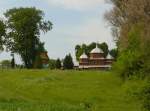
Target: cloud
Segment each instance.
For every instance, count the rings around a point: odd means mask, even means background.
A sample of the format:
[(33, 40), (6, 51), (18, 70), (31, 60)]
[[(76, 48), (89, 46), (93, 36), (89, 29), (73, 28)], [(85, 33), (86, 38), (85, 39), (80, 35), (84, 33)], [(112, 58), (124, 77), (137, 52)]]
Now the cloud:
[(72, 44), (73, 42), (77, 44), (78, 43), (85, 43), (98, 42), (103, 43), (101, 42), (106, 42), (109, 46), (109, 48), (114, 48), (115, 46), (115, 44), (113, 40), (113, 37), (112, 37), (110, 28), (108, 27), (106, 22), (102, 21), (97, 18), (93, 18), (93, 19), (86, 20), (85, 22), (79, 25), (74, 29), (73, 28), (74, 32), (73, 31), (71, 35), (73, 35)]
[(99, 7), (102, 3), (103, 5), (105, 0), (45, 0), (51, 5), (60, 6), (66, 8), (76, 10), (88, 10), (89, 9)]

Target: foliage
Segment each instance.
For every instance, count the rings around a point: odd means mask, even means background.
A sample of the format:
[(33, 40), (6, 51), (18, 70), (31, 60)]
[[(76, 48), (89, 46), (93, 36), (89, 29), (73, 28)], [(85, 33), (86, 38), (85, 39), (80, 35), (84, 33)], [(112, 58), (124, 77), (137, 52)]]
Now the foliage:
[(63, 64), (64, 69), (73, 69), (74, 65), (73, 60), (71, 56), (71, 54), (67, 55), (66, 56), (64, 59)]
[(5, 41), (4, 37), (6, 32), (5, 27), (6, 29), (6, 27), (3, 21), (1, 19), (0, 21), (0, 50), (3, 50), (3, 46)]
[[(148, 0), (139, 0), (137, 3), (136, 0), (132, 0), (128, 1), (124, 0), (111, 0), (114, 5), (114, 7), (111, 12), (106, 14), (106, 17), (112, 27), (116, 29), (118, 34), (117, 39), (119, 55), (118, 62), (116, 63), (120, 69), (125, 69), (121, 71), (128, 74), (136, 72), (136, 71), (143, 72), (143, 76), (145, 71), (147, 72), (150, 71), (148, 64), (150, 64), (149, 58), (150, 56), (149, 49), (147, 48), (150, 42), (150, 36), (149, 38), (150, 32), (148, 31), (150, 27), (148, 20), (149, 22), (150, 18), (150, 13), (149, 15), (150, 9), (149, 10), (150, 5), (150, 1)], [(118, 65), (123, 64), (120, 66)]]
[[(150, 40), (150, 30), (149, 32), (150, 26), (150, 0), (111, 0), (114, 5), (113, 9), (108, 13), (106, 15), (107, 20), (108, 20), (111, 25), (113, 30), (112, 30), (115, 36), (115, 39), (117, 42), (119, 54), (117, 61), (114, 66), (114, 69), (119, 72), (121, 76), (123, 79), (130, 78), (134, 76), (136, 76), (143, 79), (143, 78), (147, 78), (149, 77), (150, 69), (150, 52), (149, 48)], [(143, 105), (147, 110), (150, 110), (150, 109), (149, 103), (150, 105), (149, 97), (150, 99), (149, 91), (150, 87), (149, 89), (150, 84), (147, 85), (149, 86), (145, 88), (145, 92), (140, 94), (139, 97), (141, 94), (144, 98), (140, 100), (144, 100)]]
[(125, 79), (135, 74), (138, 74), (139, 70), (140, 72), (143, 67), (143, 63), (144, 65), (143, 61), (142, 54), (139, 50), (140, 50), (140, 33), (141, 33), (140, 31), (141, 27), (138, 27), (137, 25), (130, 31), (128, 36), (129, 40), (128, 42), (129, 44), (127, 48), (126, 50), (125, 48), (125, 50), (121, 52), (120, 56), (119, 56), (117, 61), (114, 66), (115, 69), (120, 73), (121, 77), (123, 77)]
[(117, 49), (113, 49), (109, 51), (110, 55), (114, 58), (115, 58), (115, 61), (117, 59), (118, 55), (118, 49), (116, 48)]
[(109, 51), (107, 43), (103, 42), (105, 43), (98, 44), (98, 47), (103, 50), (104, 54), (104, 58), (105, 57), (107, 56)]
[(146, 86), (145, 84), (145, 86), (141, 92), (140, 94), (143, 96), (140, 96), (143, 102), (143, 107), (148, 111), (150, 111), (150, 84), (149, 80)]
[(61, 69), (61, 63), (60, 59), (57, 59), (56, 62), (56, 69)]
[(57, 60), (51, 59), (49, 61), (49, 68), (52, 69), (56, 69), (56, 61)]
[(43, 18), (44, 14), (41, 10), (34, 8), (14, 8), (9, 10), (4, 14), (7, 20), (7, 30), (9, 30), (7, 36), (7, 43), (6, 45), (9, 50), (16, 53), (20, 55), (27, 69), (28, 68), (32, 68), (35, 60), (37, 51), (36, 48), (38, 46), (41, 44), (40, 39), (40, 32), (43, 31), (44, 33), (52, 29), (52, 23), (49, 21), (44, 21)]

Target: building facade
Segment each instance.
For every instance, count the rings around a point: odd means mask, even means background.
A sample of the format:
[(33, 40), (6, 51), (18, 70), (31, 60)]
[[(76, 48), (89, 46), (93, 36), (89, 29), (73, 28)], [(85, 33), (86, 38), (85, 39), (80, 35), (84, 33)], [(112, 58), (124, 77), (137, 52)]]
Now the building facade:
[(109, 53), (108, 55), (105, 59), (104, 54), (104, 52), (96, 46), (96, 48), (91, 51), (89, 55), (89, 57), (84, 53), (80, 56), (79, 65), (79, 69), (111, 69), (112, 64), (114, 60), (114, 59)]

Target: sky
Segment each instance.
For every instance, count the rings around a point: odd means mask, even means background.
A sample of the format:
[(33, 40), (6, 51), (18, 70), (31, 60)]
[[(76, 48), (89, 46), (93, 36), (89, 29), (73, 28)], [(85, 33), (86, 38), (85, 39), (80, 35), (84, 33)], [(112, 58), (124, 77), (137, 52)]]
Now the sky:
[[(41, 41), (45, 42), (45, 47), (48, 52), (49, 57), (54, 59), (59, 58), (64, 58), (66, 54), (72, 53), (71, 54), (75, 61), (75, 46), (78, 44), (84, 44), (82, 43), (88, 44), (92, 42), (105, 42), (109, 45), (109, 49), (111, 49), (115, 47), (115, 43), (114, 43), (110, 28), (107, 21), (104, 18), (104, 14), (110, 10), (111, 10), (112, 6), (112, 5), (104, 0), (0, 0), (0, 18), (3, 18), (3, 13), (7, 10), (16, 7), (35, 7), (42, 10), (45, 14), (45, 18), (46, 20), (50, 20), (53, 24), (53, 29), (47, 33), (45, 34), (41, 33)], [(11, 59), (10, 54), (9, 52), (1, 52), (0, 55), (0, 60), (7, 59)], [(21, 63), (21, 61), (18, 55), (15, 56), (17, 63)]]

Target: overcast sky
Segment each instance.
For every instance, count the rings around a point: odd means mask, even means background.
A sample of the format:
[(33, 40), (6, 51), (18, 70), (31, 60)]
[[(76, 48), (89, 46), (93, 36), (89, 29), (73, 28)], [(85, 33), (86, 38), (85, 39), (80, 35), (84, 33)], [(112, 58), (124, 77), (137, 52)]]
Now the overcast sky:
[[(16, 7), (35, 7), (40, 9), (44, 11), (46, 20), (50, 20), (54, 25), (52, 30), (46, 34), (42, 34), (41, 36), (41, 40), (45, 42), (45, 46), (48, 52), (49, 57), (52, 58), (64, 58), (65, 54), (71, 53), (74, 58), (74, 51), (75, 45), (84, 43), (99, 42), (104, 42), (108, 43), (110, 49), (115, 47), (115, 45), (112, 38), (110, 28), (109, 28), (107, 23), (104, 18), (104, 13), (110, 10), (112, 6), (104, 1), (105, 0), (0, 0), (0, 16), (2, 17), (3, 13), (8, 9)], [(0, 60), (5, 59), (11, 59), (10, 54), (5, 52), (1, 53), (0, 54)], [(20, 62), (19, 58), (18, 60), (16, 55), (16, 59), (20, 64)]]

